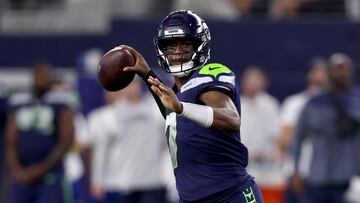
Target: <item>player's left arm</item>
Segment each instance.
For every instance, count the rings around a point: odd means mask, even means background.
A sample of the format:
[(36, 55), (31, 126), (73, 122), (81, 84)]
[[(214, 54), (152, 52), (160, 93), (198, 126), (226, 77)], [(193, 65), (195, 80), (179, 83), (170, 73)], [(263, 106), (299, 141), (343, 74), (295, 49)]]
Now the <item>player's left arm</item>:
[(209, 106), (213, 108), (213, 122), (211, 126), (212, 127), (219, 130), (230, 131), (239, 131), (240, 129), (240, 116), (233, 102), (230, 97), (223, 93), (218, 91), (207, 91), (209, 92), (202, 93), (199, 98), (206, 106)]
[(58, 142), (43, 161), (28, 167), (23, 171), (24, 176), (26, 176), (22, 179), (26, 182), (32, 182), (37, 179), (41, 177), (47, 173), (53, 168), (61, 162), (65, 155), (67, 151), (71, 146), (73, 142), (75, 129), (74, 124), (74, 112), (70, 107), (66, 107), (59, 113), (58, 126), (58, 131), (59, 135)]

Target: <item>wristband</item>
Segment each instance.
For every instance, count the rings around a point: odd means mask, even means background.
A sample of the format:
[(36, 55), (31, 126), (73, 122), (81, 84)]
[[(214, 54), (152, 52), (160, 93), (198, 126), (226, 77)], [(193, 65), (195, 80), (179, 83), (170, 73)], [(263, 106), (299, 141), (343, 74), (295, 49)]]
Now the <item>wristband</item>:
[(151, 76), (155, 78), (157, 78), (156, 74), (151, 70), (144, 76), (142, 76), (142, 78), (146, 83), (147, 81), (147, 79)]
[(183, 106), (183, 112), (180, 114), (179, 115), (189, 119), (197, 123), (203, 127), (207, 127), (207, 128), (211, 126), (213, 122), (213, 117), (214, 115), (213, 108), (209, 106), (207, 106), (196, 104), (184, 102), (181, 102)]

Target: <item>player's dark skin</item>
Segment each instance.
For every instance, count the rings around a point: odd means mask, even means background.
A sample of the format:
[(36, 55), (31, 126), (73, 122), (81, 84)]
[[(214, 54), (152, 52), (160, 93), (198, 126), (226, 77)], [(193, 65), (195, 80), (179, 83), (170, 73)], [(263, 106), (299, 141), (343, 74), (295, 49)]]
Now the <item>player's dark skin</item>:
[[(213, 108), (214, 112), (213, 122), (211, 127), (219, 130), (226, 131), (239, 131), (240, 127), (240, 116), (237, 111), (235, 106), (231, 99), (225, 94), (217, 91), (209, 91), (201, 94), (199, 98), (204, 104)], [(160, 99), (165, 108), (170, 110), (179, 114), (183, 112), (183, 107), (173, 90), (162, 83), (156, 78), (151, 77), (147, 80), (151, 85), (152, 90)], [(131, 52), (134, 57), (136, 58), (136, 62), (134, 66), (125, 68), (124, 71), (132, 71), (137, 73), (142, 76), (146, 75), (150, 70), (150, 68), (147, 63), (143, 56), (139, 53), (133, 48), (125, 45), (119, 46)], [(173, 48), (178, 53), (182, 52), (184, 48), (188, 49), (189, 44), (185, 41), (179, 41), (172, 44)], [(168, 57), (170, 63), (173, 61), (178, 61), (179, 57), (183, 57), (183, 59), (190, 59), (192, 55), (191, 53), (187, 54), (173, 54)], [(186, 81), (181, 78), (174, 77), (176, 86), (179, 90)], [(173, 66), (180, 62), (173, 62)]]
[[(43, 176), (47, 173), (62, 160), (63, 157), (71, 145), (73, 141), (74, 135), (74, 124), (73, 120), (74, 114), (72, 110), (68, 108), (61, 111), (58, 119), (59, 134), (59, 138), (58, 142), (52, 150), (45, 159), (40, 162), (27, 167), (22, 166), (19, 160), (17, 149), (17, 144), (18, 136), (17, 129), (14, 112), (8, 113), (6, 128), (6, 156), (7, 160), (10, 170), (17, 179), (22, 182), (29, 184), (37, 180)], [(33, 74), (34, 78), (34, 94), (38, 97), (42, 96), (48, 90), (50, 86), (50, 82), (49, 78), (51, 78), (48, 71), (45, 67), (39, 67), (35, 69)]]

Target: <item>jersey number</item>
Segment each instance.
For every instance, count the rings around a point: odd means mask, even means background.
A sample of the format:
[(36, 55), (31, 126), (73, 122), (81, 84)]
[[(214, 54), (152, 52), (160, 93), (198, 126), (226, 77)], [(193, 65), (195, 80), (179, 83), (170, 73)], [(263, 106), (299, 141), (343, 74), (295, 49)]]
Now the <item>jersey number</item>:
[(33, 130), (38, 131), (45, 135), (48, 135), (52, 133), (54, 129), (53, 124), (54, 118), (54, 114), (53, 110), (49, 107), (45, 106), (38, 106), (34, 107), (24, 107), (18, 110), (16, 114), (16, 122), (19, 129), (24, 131)]
[(176, 127), (176, 113), (173, 112), (166, 116), (166, 134), (168, 142), (169, 149), (172, 163), (174, 169), (178, 167), (177, 152), (176, 136), (177, 132)]

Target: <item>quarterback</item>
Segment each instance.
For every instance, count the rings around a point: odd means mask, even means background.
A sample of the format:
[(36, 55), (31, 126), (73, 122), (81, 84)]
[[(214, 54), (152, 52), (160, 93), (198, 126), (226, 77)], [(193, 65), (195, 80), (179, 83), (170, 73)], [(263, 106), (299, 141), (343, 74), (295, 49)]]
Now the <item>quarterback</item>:
[(130, 51), (136, 59), (135, 65), (131, 67), (126, 67), (124, 71), (134, 71), (144, 79), (154, 96), (162, 113), (166, 119), (166, 135), (175, 175), (177, 188), (179, 193), (179, 202), (188, 202), (263, 203), (262, 197), (259, 189), (255, 182), (253, 177), (248, 174), (245, 168), (248, 162), (248, 150), (241, 142), (240, 135), (240, 107), (239, 90), (235, 76), (231, 69), (219, 63), (207, 63), (210, 56), (210, 42), (211, 38), (209, 30), (205, 22), (194, 12), (186, 10), (171, 12), (161, 23), (154, 41), (157, 52), (158, 61), (162, 68), (173, 75), (175, 80), (175, 86), (170, 88), (163, 84), (150, 69), (142, 55), (132, 47), (121, 45), (121, 47)]

